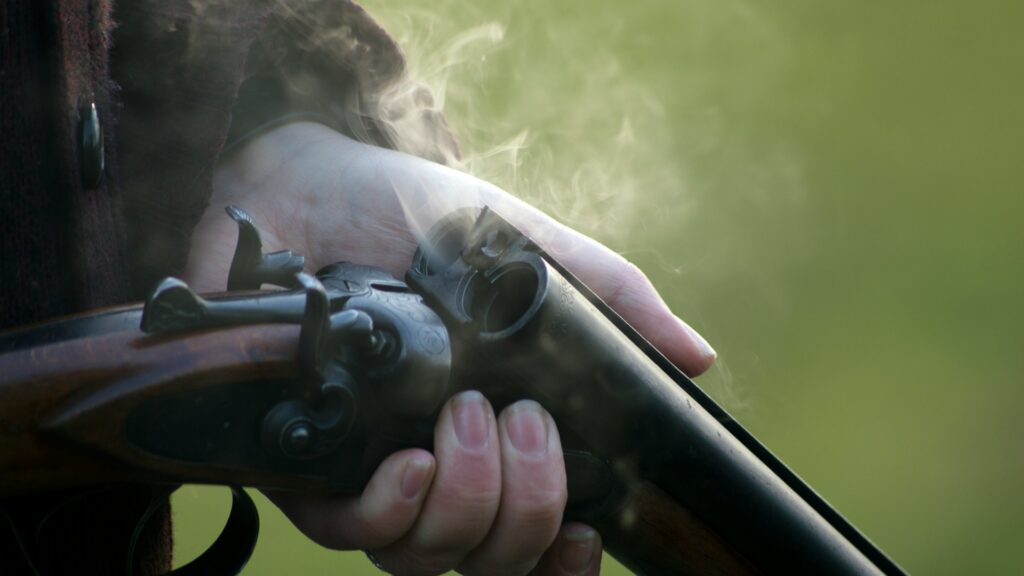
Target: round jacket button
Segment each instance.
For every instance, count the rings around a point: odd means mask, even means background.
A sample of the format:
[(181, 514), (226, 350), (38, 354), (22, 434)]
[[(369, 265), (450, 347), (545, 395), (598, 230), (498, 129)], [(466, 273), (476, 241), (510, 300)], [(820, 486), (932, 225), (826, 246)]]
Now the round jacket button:
[(95, 103), (90, 103), (82, 112), (80, 121), (79, 162), (81, 183), (84, 189), (92, 189), (98, 187), (102, 180), (105, 163), (103, 137), (97, 109)]

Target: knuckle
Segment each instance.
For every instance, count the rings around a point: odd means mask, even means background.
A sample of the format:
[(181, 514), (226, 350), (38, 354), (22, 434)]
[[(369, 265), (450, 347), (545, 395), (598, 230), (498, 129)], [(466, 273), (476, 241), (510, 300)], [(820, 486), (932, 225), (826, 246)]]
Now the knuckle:
[(549, 523), (556, 523), (561, 519), (567, 500), (567, 491), (563, 489), (554, 489), (550, 490), (541, 490), (533, 491), (511, 503), (511, 509), (516, 519), (528, 526), (538, 526)]
[(624, 269), (624, 277), (626, 277), (631, 285), (638, 290), (652, 286), (652, 284), (645, 272), (632, 262), (627, 260)]
[(479, 509), (487, 509), (494, 506), (500, 501), (501, 493), (500, 485), (494, 485), (488, 481), (487, 485), (480, 483), (462, 483), (451, 486), (439, 496), (450, 505), (471, 511), (475, 511)]
[(439, 487), (434, 497), (436, 498), (443, 509), (450, 510), (459, 510), (461, 516), (470, 516), (491, 515), (497, 507), (501, 499), (501, 489), (500, 482), (486, 482), (461, 479), (459, 481)]
[(610, 288), (608, 300), (611, 303), (622, 303), (627, 302), (646, 289), (650, 288), (652, 285), (646, 274), (636, 265), (628, 260), (622, 259), (613, 284)]

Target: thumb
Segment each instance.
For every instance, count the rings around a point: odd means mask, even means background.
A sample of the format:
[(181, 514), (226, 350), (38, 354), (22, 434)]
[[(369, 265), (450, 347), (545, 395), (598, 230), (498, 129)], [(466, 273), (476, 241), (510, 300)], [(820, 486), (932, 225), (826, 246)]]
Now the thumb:
[(392, 544), (408, 532), (417, 519), (434, 476), (436, 465), (433, 455), (422, 449), (408, 449), (390, 455), (377, 469), (362, 493), (357, 496), (327, 495), (269, 491), (264, 492), (307, 537), (327, 548), (343, 550), (380, 548)]

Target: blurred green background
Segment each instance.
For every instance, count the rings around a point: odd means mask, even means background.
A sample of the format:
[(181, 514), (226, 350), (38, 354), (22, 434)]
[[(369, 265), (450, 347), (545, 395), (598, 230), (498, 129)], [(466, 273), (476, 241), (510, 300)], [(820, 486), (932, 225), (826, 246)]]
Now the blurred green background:
[[(902, 565), (916, 574), (1009, 574), (1024, 571), (1024, 454), (1020, 414), (1024, 399), (1024, 308), (1020, 300), (1024, 269), (1022, 146), (1024, 87), (1024, 4), (1004, 1), (634, 0), (374, 1), (364, 3), (404, 43), (414, 73), (437, 90), (467, 151), (467, 169), (533, 201), (570, 224), (610, 244), (646, 270), (674, 310), (705, 334), (721, 355), (718, 365), (698, 381), (758, 437)], [(264, 505), (264, 529), (248, 574), (374, 574), (361, 555), (327, 552), (306, 541), (272, 507)], [(212, 540), (226, 514), (227, 492), (188, 487), (175, 496), (179, 561), (185, 561)], [(607, 562), (605, 574), (626, 573)]]

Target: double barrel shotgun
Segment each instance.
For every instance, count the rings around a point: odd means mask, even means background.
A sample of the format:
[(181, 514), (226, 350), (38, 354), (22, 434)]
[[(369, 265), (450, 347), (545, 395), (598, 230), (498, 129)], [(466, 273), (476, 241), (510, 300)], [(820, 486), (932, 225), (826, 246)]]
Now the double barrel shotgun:
[[(567, 270), (520, 231), (491, 210), (462, 210), (436, 225), (402, 281), (377, 268), (347, 263), (330, 264), (313, 276), (302, 272), (303, 257), (286, 251), (263, 255), (259, 232), (244, 210), (227, 208), (240, 229), (226, 294), (203, 298), (178, 279), (164, 279), (143, 305), (102, 310), (0, 334), (0, 521), (7, 520), (31, 564), (32, 537), (40, 527), (20, 528), (2, 500), (32, 493), (144, 483), (162, 497), (185, 482), (232, 486), (233, 506), (223, 533), (206, 552), (178, 573), (239, 573), (255, 545), (259, 516), (242, 487), (357, 494), (384, 457), (406, 447), (431, 447), (433, 425), (444, 402), (459, 390), (480, 389), (498, 409), (525, 397), (539, 402), (555, 417), (564, 447), (570, 496), (566, 516), (597, 527), (609, 552), (637, 574), (903, 574), (902, 570)], [(268, 283), (285, 289), (259, 290)]]

